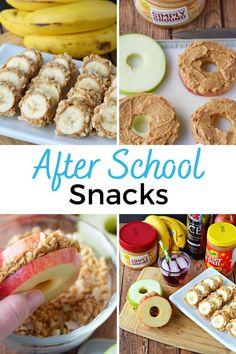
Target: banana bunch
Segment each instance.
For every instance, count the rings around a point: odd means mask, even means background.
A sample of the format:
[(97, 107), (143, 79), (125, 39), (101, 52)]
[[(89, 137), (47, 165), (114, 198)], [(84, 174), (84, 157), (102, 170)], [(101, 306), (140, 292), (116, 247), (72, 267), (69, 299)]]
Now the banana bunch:
[(6, 0), (13, 8), (1, 12), (1, 21), (3, 26), (9, 31), (19, 36), (24, 37), (24, 45), (29, 48), (36, 48), (42, 51), (47, 51), (57, 55), (66, 52), (76, 58), (80, 58), (92, 54), (104, 54), (116, 49), (116, 5), (110, 1), (104, 0)]
[[(143, 221), (153, 226), (157, 232), (158, 240), (161, 240), (168, 251), (177, 251), (184, 248), (186, 244), (187, 234), (187, 229), (185, 225), (177, 219), (166, 216), (162, 216), (150, 215)], [(159, 246), (159, 256), (162, 251)]]

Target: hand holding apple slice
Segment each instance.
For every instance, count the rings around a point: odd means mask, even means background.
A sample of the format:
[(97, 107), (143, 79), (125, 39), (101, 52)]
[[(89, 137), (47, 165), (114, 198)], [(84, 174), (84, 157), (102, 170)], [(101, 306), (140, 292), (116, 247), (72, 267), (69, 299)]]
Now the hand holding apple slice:
[(44, 233), (36, 234), (26, 237), (18, 241), (0, 253), (0, 279), (2, 280), (0, 284), (0, 300), (9, 295), (35, 289), (40, 290), (43, 294), (46, 302), (53, 299), (66, 290), (75, 282), (79, 274), (81, 263), (81, 259), (78, 253), (79, 245), (63, 236), (60, 232), (55, 233), (45, 234)]

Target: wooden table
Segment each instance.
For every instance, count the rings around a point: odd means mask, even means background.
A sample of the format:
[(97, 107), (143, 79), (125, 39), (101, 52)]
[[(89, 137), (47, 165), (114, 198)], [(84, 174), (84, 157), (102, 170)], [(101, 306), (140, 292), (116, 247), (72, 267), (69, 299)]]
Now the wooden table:
[[(189, 354), (194, 353), (189, 351), (177, 348), (154, 341), (141, 337), (120, 329), (120, 354), (155, 354)], [(126, 301), (127, 293), (130, 285), (136, 281), (141, 271), (133, 270), (126, 267), (120, 262), (120, 277), (119, 275), (120, 282), (119, 286), (120, 292), (120, 311), (121, 311)], [(196, 261), (192, 260), (192, 263), (190, 268), (189, 273), (192, 277), (194, 277), (199, 274), (206, 269), (204, 262), (203, 260)], [(236, 271), (235, 269), (230, 279), (236, 283)]]

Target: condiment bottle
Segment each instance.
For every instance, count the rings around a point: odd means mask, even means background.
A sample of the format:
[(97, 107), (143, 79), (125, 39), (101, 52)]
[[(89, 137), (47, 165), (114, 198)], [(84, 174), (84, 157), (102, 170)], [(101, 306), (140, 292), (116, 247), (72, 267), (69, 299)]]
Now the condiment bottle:
[(206, 240), (207, 230), (212, 221), (212, 216), (208, 214), (188, 214), (187, 219), (187, 246), (188, 252), (191, 256), (192, 258), (197, 259), (204, 259), (206, 247)]
[(208, 230), (207, 235), (207, 243), (205, 261), (207, 267), (213, 267), (217, 270), (223, 274), (227, 276), (231, 274), (233, 270), (236, 263), (236, 227), (229, 223), (224, 222), (220, 222), (211, 225)]

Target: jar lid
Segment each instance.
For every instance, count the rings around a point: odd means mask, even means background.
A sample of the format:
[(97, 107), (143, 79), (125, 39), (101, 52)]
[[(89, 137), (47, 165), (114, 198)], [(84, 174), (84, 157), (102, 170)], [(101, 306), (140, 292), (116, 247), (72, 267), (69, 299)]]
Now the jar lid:
[(123, 226), (120, 230), (120, 246), (125, 250), (130, 252), (137, 253), (145, 252), (149, 250), (154, 247), (157, 243), (157, 239), (156, 230), (150, 225), (144, 222), (138, 221), (130, 222)]
[(229, 223), (223, 222), (218, 222), (220, 223), (215, 223), (211, 225), (208, 229), (207, 239), (213, 244), (217, 246), (224, 247), (228, 247), (236, 245), (236, 227), (233, 225)]

